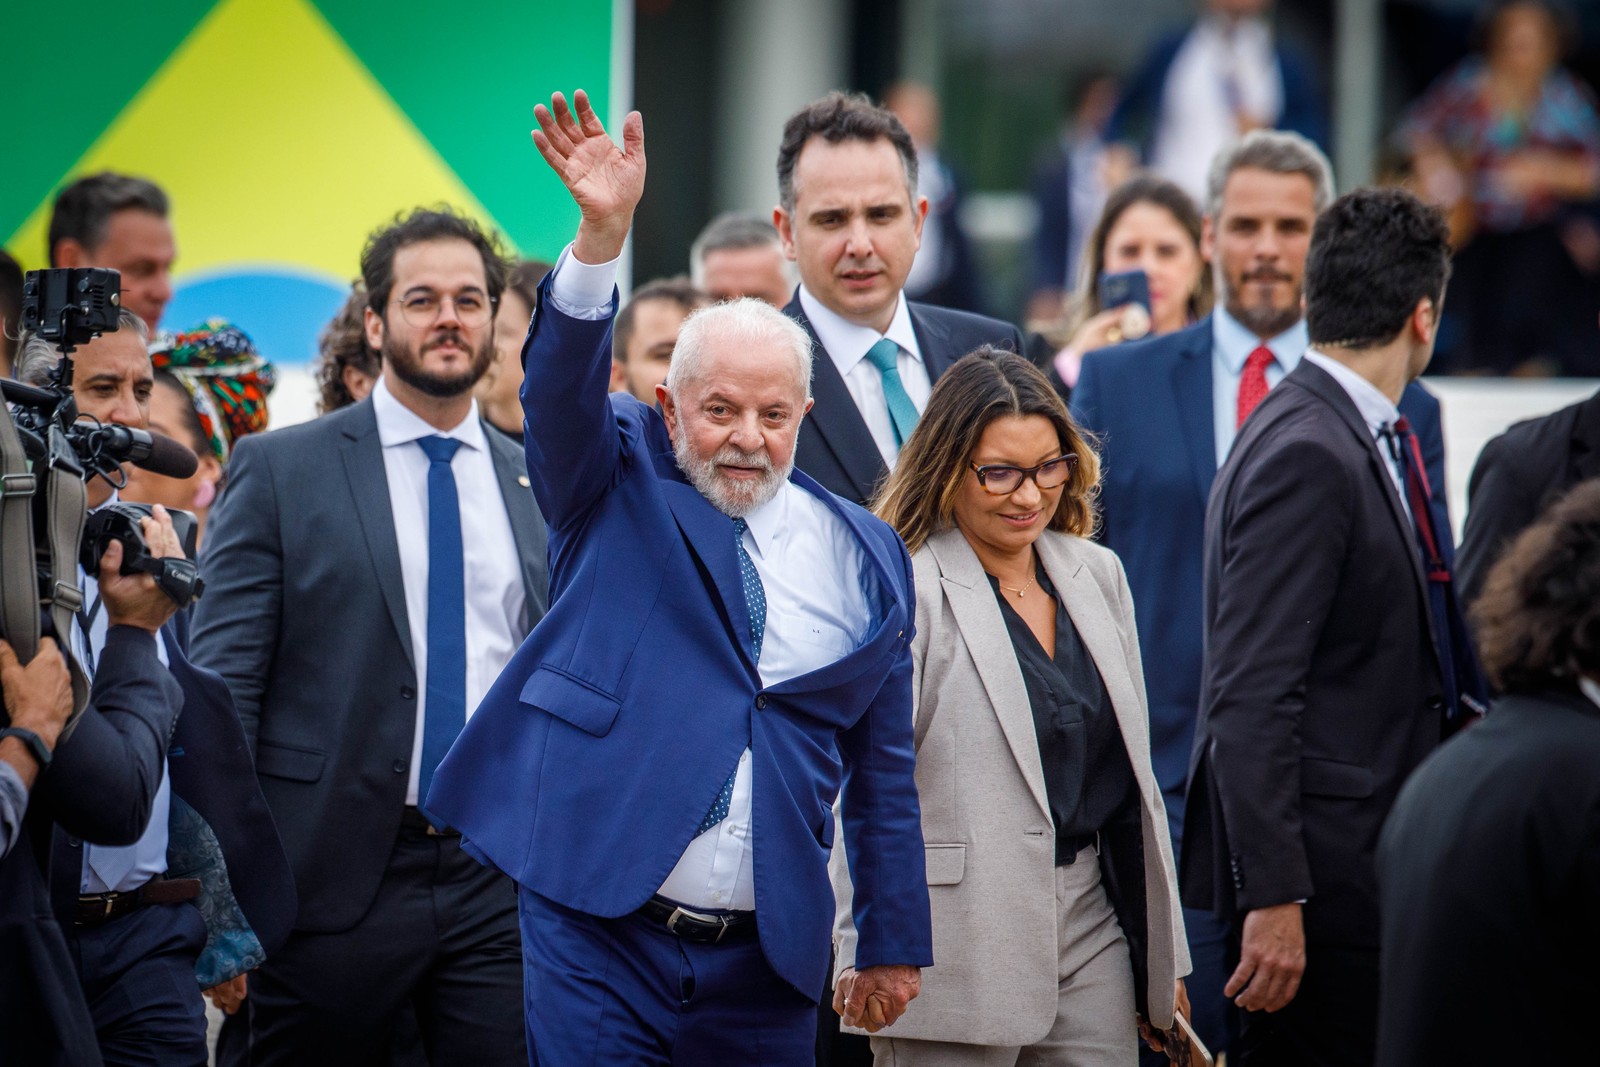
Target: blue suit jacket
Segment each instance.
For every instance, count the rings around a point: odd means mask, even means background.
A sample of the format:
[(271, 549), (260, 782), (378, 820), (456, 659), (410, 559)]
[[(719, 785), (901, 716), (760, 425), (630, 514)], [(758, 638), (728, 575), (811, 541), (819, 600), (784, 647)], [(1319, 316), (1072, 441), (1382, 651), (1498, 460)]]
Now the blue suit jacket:
[(753, 755), (754, 888), (762, 948), (777, 973), (808, 997), (824, 987), (834, 907), (827, 866), (834, 833), (831, 807), (843, 784), (843, 822), (862, 939), (857, 964), (931, 964), (931, 934), (919, 810), (914, 783), (911, 697), (912, 577), (904, 547), (889, 527), (796, 471), (792, 482), (824, 500), (858, 537), (867, 562), (864, 580), (875, 617), (863, 645), (834, 664), (765, 689), (756, 672), (731, 520), (683, 479), (659, 413), (626, 396), (607, 397), (611, 322), (569, 319), (541, 296), (524, 354), (528, 465), (538, 503), (550, 526), (550, 608), (483, 701), (437, 772), (425, 807), (462, 832), (468, 849), (543, 897), (587, 913), (614, 918), (639, 908), (664, 882), (747, 744)]
[[(1103, 462), (1101, 495), (1102, 523), (1098, 539), (1121, 556), (1133, 596), (1149, 699), (1153, 761), (1177, 840), (1181, 836), (1184, 791), (1199, 704), (1203, 646), (1202, 585), (1205, 511), (1217, 470), (1212, 383), (1212, 332), (1210, 317), (1183, 331), (1090, 353), (1070, 400), (1075, 420), (1099, 437)], [(1436, 494), (1436, 528), (1449, 532), (1442, 490), (1444, 457), (1438, 401), (1417, 383), (1410, 384), (1399, 406), (1414, 426)]]

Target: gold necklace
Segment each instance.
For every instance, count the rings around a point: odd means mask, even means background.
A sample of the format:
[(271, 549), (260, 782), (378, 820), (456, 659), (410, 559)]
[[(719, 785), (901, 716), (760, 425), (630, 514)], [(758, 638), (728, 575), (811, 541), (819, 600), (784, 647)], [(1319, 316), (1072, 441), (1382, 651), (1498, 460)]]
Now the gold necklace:
[(1023, 598), (1026, 591), (1034, 585), (1037, 581), (1037, 570), (1030, 579), (1023, 587), (1018, 588), (1007, 586), (996, 577), (997, 584), (1004, 590), (1016, 593), (1019, 599)]

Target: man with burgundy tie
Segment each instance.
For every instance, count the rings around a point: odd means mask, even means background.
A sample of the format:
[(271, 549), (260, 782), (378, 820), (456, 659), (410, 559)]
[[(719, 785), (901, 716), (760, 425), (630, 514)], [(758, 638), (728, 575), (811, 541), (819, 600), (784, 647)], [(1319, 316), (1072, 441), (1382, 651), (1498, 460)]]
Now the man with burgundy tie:
[(991, 318), (907, 301), (902, 290), (919, 246), (928, 204), (917, 192), (917, 154), (910, 136), (896, 115), (861, 96), (833, 92), (793, 114), (785, 125), (777, 166), (780, 201), (773, 215), (786, 256), (797, 262), (801, 283), (785, 311), (808, 331), (817, 350), (811, 386), (815, 406), (801, 427), (795, 464), (830, 491), (858, 503), (868, 502), (915, 424), (937, 377), (960, 357), (985, 344), (1021, 352), (1021, 337), (1014, 326)]
[(1451, 732), (1481, 714), (1483, 690), (1453, 595), (1421, 454), (1399, 401), (1431, 358), (1450, 260), (1447, 228), (1440, 213), (1402, 190), (1363, 188), (1336, 201), (1317, 221), (1305, 270), (1309, 351), (1243, 426), (1217, 478), (1206, 520), (1204, 597), (1205, 655), (1180, 874), (1186, 905), (1210, 910), (1228, 924), (1233, 971), (1224, 990), (1243, 1010), (1233, 1057), (1242, 1065), (1371, 1064), (1376, 1051), (1379, 922), (1374, 853), (1384, 818), (1408, 774)]
[[(1213, 315), (1178, 333), (1108, 348), (1088, 355), (1070, 401), (1075, 419), (1099, 437), (1103, 460), (1101, 541), (1120, 555), (1128, 575), (1143, 655), (1153, 667), (1147, 671), (1153, 762), (1169, 815), (1175, 856), (1181, 846), (1185, 811), (1184, 794), (1199, 704), (1202, 650), (1201, 593), (1205, 510), (1217, 469), (1227, 457), (1239, 428), (1267, 392), (1297, 366), (1308, 343), (1302, 308), (1304, 264), (1316, 215), (1333, 200), (1333, 175), (1326, 157), (1311, 142), (1293, 133), (1257, 130), (1217, 156), (1211, 168), (1202, 239), (1219, 298)], [(1238, 1022), (1222, 990), (1228, 976), (1225, 928), (1203, 910), (1184, 913), (1194, 970), (1187, 981), (1196, 1029), (1212, 1051), (1227, 1051)], [(1400, 403), (1414, 424), (1434, 486), (1442, 485), (1443, 449), (1437, 401), (1418, 384), (1410, 385)], [(1449, 539), (1441, 492), (1438, 528)]]
[(253, 1064), (387, 1064), (395, 1019), (409, 1002), (431, 1063), (525, 1064), (521, 966), (514, 885), (463, 852), (458, 832), (419, 809), (442, 757), (547, 604), (546, 535), (517, 447), (482, 421), (471, 391), (492, 359), (494, 314), (508, 271), (494, 241), (472, 221), (450, 212), (419, 209), (373, 234), (362, 256), (367, 341), (382, 357), (382, 374), (369, 399), (316, 421), (248, 438), (233, 454), (228, 487), (210, 521), (202, 567), (209, 585), (195, 618), (194, 656), (226, 679), (255, 752), (256, 768), (291, 861), (298, 892), (298, 920), (287, 944), (251, 979)]

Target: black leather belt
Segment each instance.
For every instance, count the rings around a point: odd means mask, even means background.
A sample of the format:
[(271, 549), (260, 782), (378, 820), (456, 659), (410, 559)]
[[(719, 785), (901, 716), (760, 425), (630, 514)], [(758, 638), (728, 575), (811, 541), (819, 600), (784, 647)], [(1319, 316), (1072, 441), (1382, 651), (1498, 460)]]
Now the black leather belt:
[(703, 913), (686, 909), (655, 895), (639, 909), (638, 914), (655, 923), (665, 926), (667, 930), (683, 940), (694, 943), (711, 944), (754, 936), (758, 930), (754, 911), (721, 914)]
[(450, 828), (440, 829), (436, 827), (414, 806), (406, 806), (403, 810), (401, 824), (402, 828), (422, 832), (429, 836), (456, 838), (461, 836), (459, 831)]
[(126, 891), (79, 895), (74, 925), (80, 926), (99, 925), (145, 906), (182, 903), (196, 899), (200, 895), (201, 881), (195, 878), (169, 879), (158, 875), (142, 886)]

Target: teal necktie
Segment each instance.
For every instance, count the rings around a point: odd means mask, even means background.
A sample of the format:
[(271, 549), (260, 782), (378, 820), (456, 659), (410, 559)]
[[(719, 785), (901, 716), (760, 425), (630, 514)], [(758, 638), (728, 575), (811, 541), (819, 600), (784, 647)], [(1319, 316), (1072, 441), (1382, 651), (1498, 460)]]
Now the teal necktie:
[(884, 337), (873, 345), (865, 356), (880, 372), (887, 406), (897, 447), (901, 446), (910, 435), (918, 420), (918, 411), (905, 389), (897, 367), (897, 361), (900, 350), (898, 343)]

